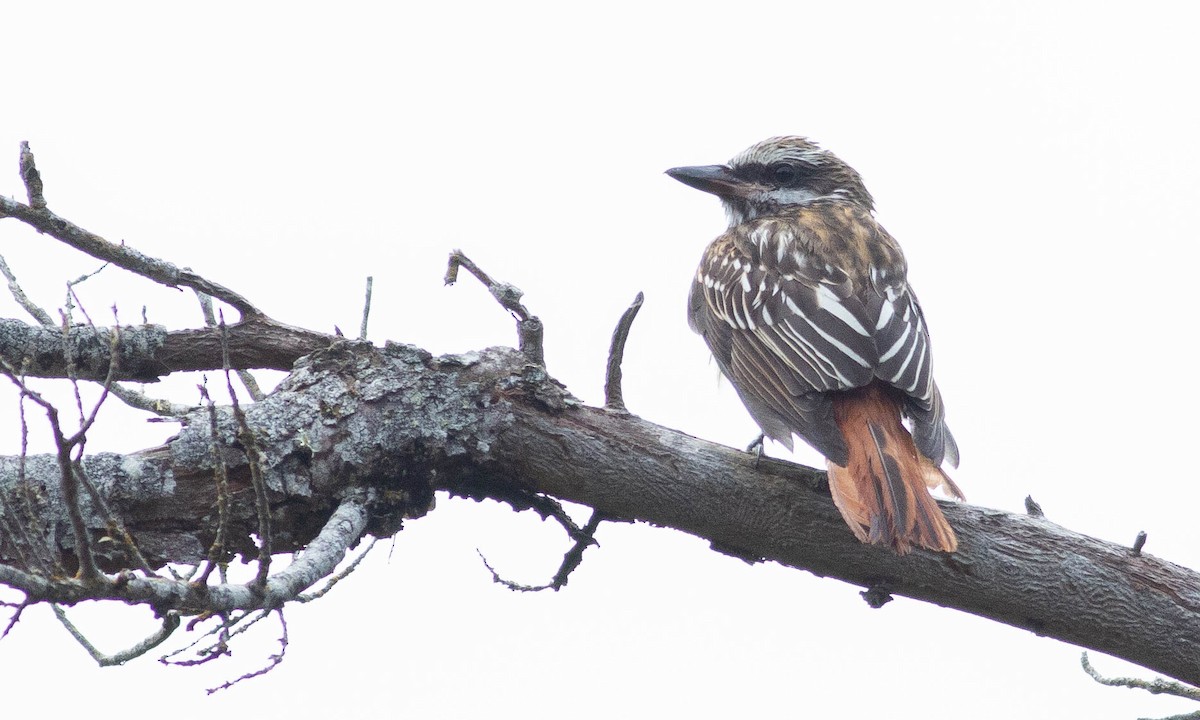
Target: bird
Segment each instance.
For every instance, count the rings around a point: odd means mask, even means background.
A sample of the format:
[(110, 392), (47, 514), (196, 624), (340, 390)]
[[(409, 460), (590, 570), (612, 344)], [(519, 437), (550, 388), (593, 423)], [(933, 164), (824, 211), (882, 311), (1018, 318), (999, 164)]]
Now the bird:
[(686, 185), (717, 196), (726, 211), (729, 227), (707, 246), (692, 282), (688, 302), (688, 325), (700, 335), (763, 434), (791, 450), (796, 435), (826, 457), (831, 498), (855, 536), (866, 544), (886, 546), (903, 556), (915, 546), (948, 553), (957, 551), (957, 537), (928, 489), (937, 488), (958, 501), (966, 498), (941, 465), (958, 466), (959, 449), (946, 423), (943, 401), (932, 374), (930, 339), (923, 312), (907, 278), (907, 263), (898, 243), (875, 219), (874, 200), (857, 170), (812, 140), (795, 135), (769, 138), (746, 149), (724, 165), (674, 167), (665, 173)]

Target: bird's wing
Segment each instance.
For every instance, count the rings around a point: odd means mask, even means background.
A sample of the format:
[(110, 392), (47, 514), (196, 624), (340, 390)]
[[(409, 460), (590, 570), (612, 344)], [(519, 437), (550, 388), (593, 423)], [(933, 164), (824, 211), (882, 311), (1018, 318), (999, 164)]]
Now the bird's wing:
[(903, 276), (873, 278), (872, 291), (865, 293), (866, 303), (870, 315), (876, 318), (873, 331), (878, 354), (875, 376), (905, 393), (905, 411), (912, 421), (914, 438), (919, 450), (937, 466), (947, 459), (951, 465), (958, 465), (958, 448), (945, 422), (945, 412), (940, 393), (933, 378), (929, 335), (918, 300)]
[(778, 252), (772, 263), (758, 262), (729, 234), (711, 245), (693, 282), (690, 305), (691, 326), (705, 338), (723, 372), (730, 378), (753, 417), (768, 436), (790, 447), (792, 432), (801, 436), (831, 460), (845, 462), (846, 446), (834, 421), (827, 391), (857, 388), (872, 381), (878, 356), (870, 311), (856, 295), (850, 279), (841, 269), (820, 263), (794, 245)]
[[(767, 435), (790, 447), (790, 434), (800, 435), (835, 463), (845, 458), (845, 443), (833, 420), (829, 397), (821, 393), (863, 387), (877, 378), (903, 392), (905, 414), (910, 417), (916, 446), (938, 467), (944, 459), (957, 464), (957, 447), (945, 423), (942, 399), (933, 380), (929, 336), (920, 306), (907, 281), (903, 260), (894, 241), (880, 226), (851, 217), (870, 234), (870, 245), (895, 249), (892, 266), (856, 270), (857, 282), (842, 268), (828, 262), (796, 238), (803, 236), (805, 215), (778, 226), (765, 222), (751, 230), (733, 229), (709, 246), (693, 283), (690, 310), (692, 327), (705, 338), (725, 375), (729, 377), (755, 420)], [(848, 238), (850, 229), (835, 228)]]

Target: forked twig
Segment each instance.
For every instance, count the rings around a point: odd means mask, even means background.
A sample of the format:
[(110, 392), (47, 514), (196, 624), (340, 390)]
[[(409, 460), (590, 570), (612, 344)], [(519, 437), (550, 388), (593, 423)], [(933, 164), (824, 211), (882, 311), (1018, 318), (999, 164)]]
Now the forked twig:
[(162, 643), (178, 628), (180, 621), (178, 614), (171, 611), (165, 616), (159, 629), (155, 632), (130, 648), (113, 654), (106, 654), (97, 649), (68, 618), (64, 610), (56, 603), (51, 606), (57, 618), (68, 632), (89, 654), (101, 667), (121, 665), (150, 651)]
[(537, 586), (525, 585), (502, 578), (490, 564), (481, 551), (477, 551), (483, 563), (492, 575), (493, 581), (517, 592), (536, 592), (548, 589), (558, 591), (568, 583), (570, 574), (581, 564), (584, 551), (590, 546), (598, 544), (595, 539), (595, 534), (601, 522), (608, 519), (598, 511), (593, 511), (592, 516), (578, 534), (573, 536), (575, 541), (570, 549), (565, 553), (559, 568), (549, 583)]
[(288, 645), (288, 631), (286, 619), (281, 608), (273, 610), (278, 616), (281, 627), (281, 636), (278, 641), (280, 646), (279, 652), (269, 656), (269, 661), (267, 665), (257, 670), (244, 674), (240, 677), (216, 687), (210, 688), (206, 691), (210, 695), (216, 692), (230, 688), (242, 681), (263, 675), (278, 667), (285, 657)]
[(444, 281), (446, 285), (453, 285), (457, 280), (459, 267), (464, 268), (478, 279), (488, 290), (502, 307), (509, 311), (518, 321), (519, 350), (533, 363), (544, 367), (543, 326), (540, 320), (529, 312), (520, 301), (524, 293), (518, 288), (508, 283), (502, 283), (494, 280), (458, 249), (450, 254)]

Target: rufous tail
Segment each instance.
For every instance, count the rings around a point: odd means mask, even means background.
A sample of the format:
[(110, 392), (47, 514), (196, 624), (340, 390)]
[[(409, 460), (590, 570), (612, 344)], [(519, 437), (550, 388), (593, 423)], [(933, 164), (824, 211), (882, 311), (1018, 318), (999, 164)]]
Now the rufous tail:
[(915, 545), (937, 551), (952, 552), (957, 548), (957, 537), (927, 489), (942, 486), (949, 495), (961, 500), (962, 494), (950, 478), (917, 450), (909, 431), (902, 425), (899, 403), (883, 385), (875, 384), (838, 394), (833, 401), (834, 417), (849, 447), (846, 467), (828, 461), (828, 477), (833, 500), (855, 535), (864, 543), (889, 545), (899, 554), (905, 554)]

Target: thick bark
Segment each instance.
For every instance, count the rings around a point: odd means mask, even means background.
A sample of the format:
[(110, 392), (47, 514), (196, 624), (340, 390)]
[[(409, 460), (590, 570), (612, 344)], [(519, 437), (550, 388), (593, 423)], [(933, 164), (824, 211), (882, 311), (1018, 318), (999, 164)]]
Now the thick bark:
[[(750, 560), (771, 560), (873, 589), (876, 598), (895, 593), (951, 607), (1111, 654), (1189, 683), (1200, 684), (1200, 576), (1174, 564), (1068, 531), (1044, 519), (949, 503), (942, 505), (961, 543), (954, 555), (918, 551), (904, 557), (858, 543), (837, 514), (819, 471), (723, 448), (626, 414), (582, 406), (520, 352), (505, 348), (437, 358), (411, 346), (342, 342), (300, 360), (293, 374), (266, 400), (247, 409), (248, 421), (263, 455), (272, 511), (274, 551), (283, 552), (356, 529), (359, 517), (367, 532), (386, 537), (405, 520), (430, 511), (434, 491), (498, 499), (528, 508), (542, 495), (589, 505), (610, 517), (645, 521), (707, 538), (716, 549)], [(166, 446), (126, 456), (98, 454), (85, 459), (85, 469), (152, 563), (200, 561), (208, 551), (215, 525), (212, 442), (206, 417), (199, 414)], [(177, 584), (139, 577), (100, 587), (78, 582), (50, 582), (45, 556), (69, 557), (74, 546), (53, 457), (29, 457), (21, 474), (18, 458), (0, 463), (0, 487), (7, 519), (21, 518), (27, 538), (17, 536), (13, 522), (0, 526), (0, 581), (23, 588), (35, 599), (75, 602), (90, 597), (111, 597), (166, 608), (270, 606), (251, 590), (197, 598)], [(256, 522), (247, 464), (232, 416), (222, 412), (217, 445), (229, 469), (233, 508), (228, 526), (228, 546), (253, 557)], [(96, 544), (110, 551), (97, 559), (106, 571), (130, 566), (117, 543)], [(106, 522), (85, 503), (88, 524), (100, 538)], [(277, 591), (282, 598), (313, 579), (306, 575)], [(337, 508), (341, 530), (326, 522)]]

